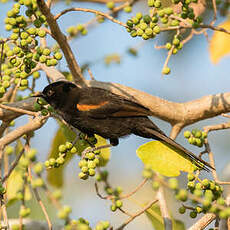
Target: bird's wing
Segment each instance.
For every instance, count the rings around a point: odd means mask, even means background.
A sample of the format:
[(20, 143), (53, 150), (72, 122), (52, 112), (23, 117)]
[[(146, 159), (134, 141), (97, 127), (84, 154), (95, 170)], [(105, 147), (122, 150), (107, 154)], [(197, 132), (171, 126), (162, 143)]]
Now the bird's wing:
[(130, 117), (143, 116), (147, 116), (151, 115), (151, 111), (139, 104), (126, 99), (125, 98), (102, 89), (94, 88), (86, 93), (82, 94), (80, 99), (76, 106), (76, 109), (80, 112), (86, 116), (87, 116), (98, 119), (109, 117)]

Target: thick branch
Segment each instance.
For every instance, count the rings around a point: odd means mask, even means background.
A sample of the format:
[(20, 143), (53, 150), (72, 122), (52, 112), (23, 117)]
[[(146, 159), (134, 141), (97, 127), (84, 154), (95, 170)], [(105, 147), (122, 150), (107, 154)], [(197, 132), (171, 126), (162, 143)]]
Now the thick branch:
[(81, 68), (80, 67), (76, 61), (73, 53), (69, 45), (65, 36), (61, 31), (56, 21), (50, 11), (44, 0), (39, 0), (41, 1), (37, 1), (37, 3), (42, 13), (46, 16), (47, 22), (48, 23), (53, 37), (57, 42), (63, 52), (67, 62), (70, 70), (75, 80), (75, 82), (81, 85), (84, 85), (84, 78), (81, 72)]
[(20, 137), (27, 133), (38, 129), (42, 127), (42, 126), (46, 121), (47, 118), (45, 117), (38, 116), (28, 122), (26, 125), (18, 127), (18, 128), (5, 135), (4, 137), (0, 138), (0, 150), (2, 150), (5, 146), (6, 145), (14, 141)]

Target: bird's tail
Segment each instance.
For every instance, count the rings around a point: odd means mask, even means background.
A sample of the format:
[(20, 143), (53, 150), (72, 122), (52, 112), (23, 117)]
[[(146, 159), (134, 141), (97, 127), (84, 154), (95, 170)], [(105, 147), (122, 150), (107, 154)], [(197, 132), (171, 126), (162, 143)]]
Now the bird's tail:
[(156, 130), (149, 128), (145, 127), (146, 132), (147, 132), (152, 134), (154, 139), (160, 140), (165, 142), (179, 150), (181, 150), (185, 155), (187, 157), (193, 162), (195, 163), (195, 165), (207, 171), (210, 171), (210, 169), (216, 170), (210, 164), (198, 157), (194, 154), (176, 142), (172, 139), (163, 134), (163, 132), (161, 133)]

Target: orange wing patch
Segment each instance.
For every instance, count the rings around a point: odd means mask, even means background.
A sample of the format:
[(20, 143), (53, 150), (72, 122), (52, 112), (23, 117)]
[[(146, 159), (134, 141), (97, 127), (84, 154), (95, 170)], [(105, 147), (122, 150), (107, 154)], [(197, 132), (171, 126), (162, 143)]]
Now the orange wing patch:
[(77, 104), (77, 109), (80, 111), (89, 111), (93, 109), (97, 109), (105, 105), (106, 104), (108, 104), (108, 101), (105, 101), (101, 103), (96, 105), (92, 104)]

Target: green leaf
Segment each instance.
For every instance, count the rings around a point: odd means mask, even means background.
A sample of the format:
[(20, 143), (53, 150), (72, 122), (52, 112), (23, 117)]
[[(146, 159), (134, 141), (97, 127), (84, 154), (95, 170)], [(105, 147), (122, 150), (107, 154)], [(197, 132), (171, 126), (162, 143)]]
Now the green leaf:
[[(99, 163), (99, 167), (104, 167), (106, 165), (110, 158), (111, 152), (110, 153), (110, 148), (106, 148), (99, 150), (101, 151), (100, 156), (101, 157)], [(107, 139), (105, 139), (100, 136), (96, 135), (95, 136), (97, 140), (97, 141), (96, 147), (102, 146), (108, 144), (106, 140)]]
[(193, 172), (194, 170), (194, 166), (190, 160), (186, 158), (183, 152), (179, 150), (164, 142), (156, 141), (151, 141), (149, 142), (144, 144), (140, 146), (137, 150), (137, 154), (144, 164), (144, 165), (148, 166), (153, 170), (165, 176), (172, 177), (179, 176), (181, 171), (189, 172)]
[[(158, 205), (154, 205), (145, 212), (147, 216), (151, 222), (155, 230), (164, 230), (164, 226), (163, 219), (161, 215), (160, 209)], [(185, 228), (184, 223), (180, 221), (173, 218), (172, 218), (173, 230), (185, 230)]]

